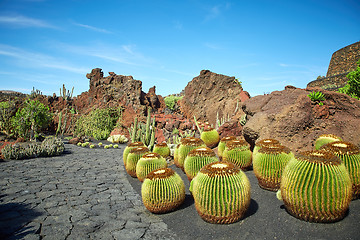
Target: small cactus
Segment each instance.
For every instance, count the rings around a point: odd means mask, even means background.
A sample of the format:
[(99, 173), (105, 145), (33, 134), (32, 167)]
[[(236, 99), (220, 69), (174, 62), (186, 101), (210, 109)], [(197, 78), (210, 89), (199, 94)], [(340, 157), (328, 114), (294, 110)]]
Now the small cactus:
[(252, 161), (252, 152), (251, 152), (249, 144), (244, 140), (231, 140), (233, 141), (228, 141), (225, 148), (223, 152), (223, 156), (222, 161), (225, 161), (232, 162), (243, 170), (246, 170), (251, 167)]
[(307, 151), (296, 154), (287, 164), (282, 174), (280, 189), (281, 197), (288, 212), (294, 216), (300, 219), (311, 222), (332, 222), (340, 220), (345, 217), (352, 198), (352, 183), (348, 172), (345, 166), (338, 157), (329, 152), (321, 150), (315, 150), (313, 151)]
[(195, 177), (202, 167), (210, 163), (219, 161), (219, 160), (214, 152), (214, 151), (207, 147), (200, 147), (190, 151), (185, 159), (184, 164), (184, 171), (186, 174), (190, 182), (194, 177)]
[(222, 159), (224, 148), (225, 150), (226, 142), (233, 140), (237, 139), (236, 138), (235, 136), (227, 136), (229, 137), (225, 137), (221, 139), (218, 145), (218, 155), (220, 159)]
[(138, 147), (131, 149), (127, 157), (125, 168), (128, 174), (133, 177), (135, 178), (137, 177), (136, 172), (136, 167), (139, 160), (143, 155), (150, 152), (148, 148), (144, 146), (140, 147)]
[(161, 168), (165, 168), (167, 167), (167, 163), (165, 159), (160, 155), (152, 152), (153, 153), (148, 153), (143, 155), (139, 160), (137, 163), (136, 168), (136, 175), (139, 180), (139, 181), (143, 182), (146, 176), (152, 171)]
[(230, 162), (213, 162), (203, 167), (190, 183), (190, 191), (194, 198), (196, 210), (202, 219), (208, 222), (212, 223), (227, 224), (235, 222), (241, 219), (245, 214), (250, 204), (250, 183), (245, 173), (237, 166)]
[(94, 146), (96, 145), (92, 144), (88, 147), (92, 149), (96, 147)]
[(318, 150), (324, 145), (331, 142), (337, 141), (341, 141), (343, 140), (339, 137), (333, 134), (321, 134), (315, 141), (315, 149)]
[(200, 139), (205, 143), (207, 147), (211, 148), (215, 148), (218, 144), (220, 140), (220, 138), (219, 134), (216, 129), (209, 127), (207, 128), (205, 128), (201, 133)]
[(160, 143), (159, 143), (154, 146), (153, 152), (156, 153), (160, 154), (163, 158), (167, 158), (170, 154), (170, 149), (166, 143), (164, 142)]
[(152, 171), (148, 174), (143, 183), (141, 189), (142, 200), (144, 205), (150, 212), (157, 213), (163, 213), (172, 211), (180, 206), (184, 202), (185, 198), (185, 186), (183, 181), (179, 175), (175, 171), (170, 168), (163, 168)]

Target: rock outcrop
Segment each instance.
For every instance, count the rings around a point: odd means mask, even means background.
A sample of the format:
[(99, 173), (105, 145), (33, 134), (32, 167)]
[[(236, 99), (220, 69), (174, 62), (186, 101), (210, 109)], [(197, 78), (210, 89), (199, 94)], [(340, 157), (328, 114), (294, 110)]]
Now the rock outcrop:
[[(273, 138), (278, 140), (295, 151), (309, 150), (313, 149), (314, 140), (321, 134), (331, 133), (340, 137), (344, 140), (349, 141), (357, 145), (360, 143), (360, 133), (359, 129), (360, 123), (360, 101), (350, 97), (348, 95), (316, 88), (299, 89), (288, 85), (283, 91), (275, 91), (268, 95), (256, 96), (248, 100), (242, 104), (243, 111), (247, 114), (248, 120), (243, 129), (243, 134), (246, 140), (253, 146), (258, 139)], [(326, 98), (323, 105), (312, 102), (307, 95), (313, 91), (320, 91), (324, 93)]]
[(218, 114), (219, 118), (230, 116), (230, 117), (241, 112), (240, 103), (250, 98), (249, 94), (243, 91), (241, 84), (233, 77), (223, 75), (214, 73), (208, 70), (201, 70), (200, 75), (192, 79), (185, 88), (184, 97), (179, 102), (181, 111), (185, 117), (191, 119), (195, 116), (199, 121), (207, 121), (215, 126), (217, 114)]

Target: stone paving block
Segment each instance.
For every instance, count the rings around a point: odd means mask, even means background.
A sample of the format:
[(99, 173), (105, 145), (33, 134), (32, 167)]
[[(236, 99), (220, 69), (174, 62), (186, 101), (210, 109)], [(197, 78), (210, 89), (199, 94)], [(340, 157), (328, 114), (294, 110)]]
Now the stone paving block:
[(115, 239), (128, 240), (134, 240), (141, 239), (141, 237), (145, 235), (146, 229), (144, 228), (139, 228), (135, 229), (133, 228), (129, 229), (125, 228), (123, 229), (118, 231), (114, 231), (112, 234), (112, 235)]

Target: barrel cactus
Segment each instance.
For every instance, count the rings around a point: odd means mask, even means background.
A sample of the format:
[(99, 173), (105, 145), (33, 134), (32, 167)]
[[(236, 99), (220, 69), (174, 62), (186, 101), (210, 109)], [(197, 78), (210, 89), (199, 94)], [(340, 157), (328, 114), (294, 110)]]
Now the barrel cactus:
[(139, 160), (144, 154), (149, 153), (150, 153), (150, 151), (147, 147), (143, 146), (142, 147), (138, 147), (131, 149), (127, 157), (125, 168), (128, 174), (133, 177), (137, 177), (136, 172), (136, 167)]
[(138, 179), (142, 182), (149, 173), (154, 170), (161, 168), (165, 168), (167, 167), (167, 163), (165, 159), (162, 156), (157, 153), (147, 153), (142, 156), (137, 163), (136, 168), (136, 175)]
[(234, 140), (237, 138), (234, 136), (227, 136), (229, 137), (225, 137), (221, 139), (218, 145), (218, 155), (220, 159), (222, 158), (224, 149), (225, 149), (226, 143), (229, 141)]
[(244, 172), (238, 167), (232, 163), (228, 162), (215, 162), (204, 166), (193, 179), (190, 184), (190, 191), (193, 195), (196, 209), (201, 218), (206, 221), (211, 223), (228, 224), (235, 222), (243, 218), (250, 204), (250, 183)]
[(124, 166), (126, 166), (127, 157), (131, 149), (135, 149), (133, 148), (144, 146), (144, 143), (142, 142), (132, 142), (131, 144), (130, 142), (124, 150), (123, 154), (123, 158)]
[(190, 151), (185, 159), (184, 164), (184, 171), (190, 182), (200, 170), (202, 167), (210, 163), (219, 161), (214, 151), (207, 147), (200, 147)]
[(258, 141), (257, 141), (254, 147), (253, 152), (253, 158), (257, 153), (258, 151), (261, 147), (275, 145), (281, 145), (281, 144), (278, 140), (274, 139), (263, 139)]
[(226, 142), (226, 145), (225, 149), (223, 153), (222, 161), (225, 161), (232, 162), (243, 170), (247, 170), (252, 164), (252, 152), (251, 152), (249, 144), (244, 140), (234, 140)]
[(180, 144), (179, 148), (177, 152), (177, 157), (175, 162), (174, 160), (175, 165), (183, 170), (184, 170), (184, 162), (187, 155), (190, 151), (196, 148), (200, 147), (204, 147), (206, 146), (202, 140), (198, 138), (192, 137), (185, 137), (187, 138), (182, 138)]
[(161, 143), (159, 143), (155, 145), (153, 151), (154, 153), (158, 153), (160, 155), (164, 158), (168, 158), (166, 157), (170, 156), (170, 149), (167, 144), (168, 143), (163, 142)]
[(339, 137), (333, 134), (321, 134), (315, 141), (315, 149), (318, 150), (324, 145), (328, 143), (337, 141), (341, 141), (343, 140)]
[(215, 148), (218, 144), (220, 140), (220, 138), (219, 134), (216, 129), (210, 127), (206, 127), (201, 133), (200, 139), (205, 143), (207, 147), (211, 148)]
[(349, 173), (350, 177), (352, 181), (353, 193), (353, 199), (356, 199), (360, 197), (360, 148), (355, 145), (349, 142), (339, 141), (335, 141), (337, 142), (332, 142), (322, 146), (321, 150), (329, 151), (340, 158), (346, 167)]
[(143, 183), (141, 189), (142, 200), (145, 207), (150, 211), (154, 213), (162, 213), (169, 212), (177, 208), (184, 202), (185, 198), (185, 186), (183, 181), (179, 175), (175, 171), (170, 168), (163, 168), (152, 171), (148, 174)]
[(253, 169), (254, 173), (258, 180), (258, 183), (261, 188), (272, 191), (276, 191), (280, 188), (281, 176), (283, 171), (286, 165), (293, 156), (294, 156), (290, 149), (284, 146), (277, 144), (273, 145), (267, 145), (260, 148), (257, 153), (253, 155)]
[(344, 164), (338, 157), (329, 152), (321, 150), (316, 150), (312, 151), (307, 151), (296, 154), (288, 163), (283, 172), (280, 187), (280, 193), (276, 195), (283, 200), (285, 207), (290, 214), (300, 219), (311, 222), (332, 222), (340, 220), (345, 217), (347, 211), (352, 198), (352, 183), (348, 172)]

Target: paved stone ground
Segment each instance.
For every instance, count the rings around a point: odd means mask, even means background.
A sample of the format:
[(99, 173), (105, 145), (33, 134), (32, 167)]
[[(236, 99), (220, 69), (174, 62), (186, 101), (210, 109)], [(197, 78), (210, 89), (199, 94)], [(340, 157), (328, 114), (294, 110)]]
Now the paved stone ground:
[(122, 154), (125, 144), (118, 149), (92, 149), (66, 144), (66, 153), (61, 156), (46, 158), (41, 158), (0, 162), (0, 239), (120, 239), (179, 239), (159, 217), (147, 211), (141, 201), (141, 197), (130, 185), (123, 167)]

